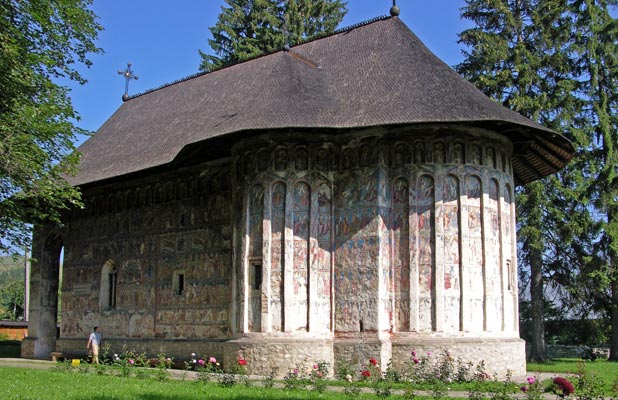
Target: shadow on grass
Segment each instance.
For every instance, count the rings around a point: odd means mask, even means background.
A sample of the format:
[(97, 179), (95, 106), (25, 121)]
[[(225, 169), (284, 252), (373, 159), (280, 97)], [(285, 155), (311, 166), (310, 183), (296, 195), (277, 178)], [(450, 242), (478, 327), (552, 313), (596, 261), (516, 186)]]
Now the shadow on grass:
[(21, 355), (21, 341), (17, 340), (0, 340), (0, 358), (19, 358)]

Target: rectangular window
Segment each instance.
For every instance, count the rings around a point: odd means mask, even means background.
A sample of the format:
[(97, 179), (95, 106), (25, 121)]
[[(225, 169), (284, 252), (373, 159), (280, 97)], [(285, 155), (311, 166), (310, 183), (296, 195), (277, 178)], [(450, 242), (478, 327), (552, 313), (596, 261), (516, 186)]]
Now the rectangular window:
[(253, 289), (256, 290), (261, 290), (261, 287), (263, 278), (262, 265), (260, 264), (254, 264), (253, 267)]
[(180, 296), (184, 294), (185, 286), (185, 282), (184, 271), (176, 271), (174, 272), (173, 281), (173, 293), (176, 295)]
[(108, 307), (109, 308), (111, 309), (116, 307), (116, 291), (117, 279), (117, 275), (116, 271), (112, 271), (109, 275), (109, 283), (108, 292), (109, 296)]

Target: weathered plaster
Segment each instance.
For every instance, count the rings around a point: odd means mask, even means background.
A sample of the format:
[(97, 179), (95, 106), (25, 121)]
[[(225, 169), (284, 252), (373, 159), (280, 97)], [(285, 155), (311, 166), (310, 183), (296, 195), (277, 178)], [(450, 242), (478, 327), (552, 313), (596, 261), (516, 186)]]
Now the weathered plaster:
[[(65, 252), (62, 319), (58, 349), (84, 339), (95, 324), (114, 345), (130, 343), (153, 353), (163, 349), (185, 358), (199, 347), (215, 352), (230, 366), (238, 349), (245, 350), (251, 372), (264, 373), (260, 360), (273, 359), (284, 370), (307, 358), (331, 360), (379, 357), (382, 364), (415, 348), (445, 346), (463, 358), (472, 349), (492, 367), (502, 372), (513, 366), (523, 373), (524, 354), (518, 331), (513, 189), (510, 142), (490, 132), (439, 128), (389, 132), (377, 129), (363, 133), (332, 136), (290, 134), (282, 138), (266, 134), (236, 143), (231, 159), (85, 190), (86, 209), (68, 216), (63, 237)], [(495, 349), (510, 352), (516, 363), (497, 358)], [(41, 304), (34, 303), (30, 309), (36, 311)], [(43, 292), (54, 292), (40, 285)]]

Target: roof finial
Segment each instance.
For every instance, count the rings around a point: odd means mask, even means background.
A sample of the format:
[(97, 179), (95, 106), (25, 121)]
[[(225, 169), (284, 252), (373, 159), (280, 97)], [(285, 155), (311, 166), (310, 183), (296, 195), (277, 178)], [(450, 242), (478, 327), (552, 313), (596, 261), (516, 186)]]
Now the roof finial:
[(393, 5), (390, 10), (390, 15), (393, 17), (399, 16), (400, 12), (400, 10), (396, 3), (396, 0), (393, 0)]
[(126, 70), (118, 70), (118, 74), (124, 76), (126, 81), (125, 84), (125, 92), (123, 96), (122, 97), (123, 101), (125, 101), (129, 99), (128, 91), (129, 81), (132, 79), (137, 80), (138, 76), (134, 75), (133, 71), (131, 69), (131, 62), (129, 62), (128, 61)]

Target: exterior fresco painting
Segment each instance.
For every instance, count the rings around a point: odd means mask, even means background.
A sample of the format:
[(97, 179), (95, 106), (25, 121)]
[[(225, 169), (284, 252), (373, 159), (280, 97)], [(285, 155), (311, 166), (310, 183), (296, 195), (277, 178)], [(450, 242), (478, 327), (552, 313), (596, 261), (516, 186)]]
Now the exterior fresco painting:
[[(508, 309), (518, 307), (517, 296), (518, 291), (517, 284), (517, 276), (514, 268), (516, 252), (515, 248), (516, 244), (514, 221), (514, 201), (511, 186), (508, 184), (503, 186), (502, 207), (502, 216), (501, 220), (504, 226), (504, 237), (503, 246), (512, 251), (505, 251), (506, 256), (503, 262), (503, 271), (504, 277), (503, 281), (504, 293), (503, 309)], [(518, 318), (511, 318), (505, 317), (509, 314), (502, 313), (505, 315), (504, 326), (504, 330), (513, 329), (518, 326)]]
[[(311, 309), (310, 326), (310, 331), (326, 333), (332, 331), (331, 316), (332, 281), (331, 276), (332, 234), (331, 236), (332, 223), (331, 212), (332, 200), (331, 189), (327, 183), (318, 181), (317, 190), (313, 196), (313, 209), (317, 209), (317, 213), (312, 214), (311, 235), (310, 234), (311, 246), (310, 258), (311, 266), (310, 273), (311, 277), (310, 282), (311, 298), (316, 300)], [(327, 168), (326, 160), (318, 165), (325, 169)], [(321, 155), (318, 160), (323, 160), (325, 155)], [(318, 323), (326, 319), (326, 323)]]
[[(164, 184), (147, 185), (139, 190), (127, 190), (86, 198), (89, 212), (78, 214), (70, 223), (71, 231), (65, 237), (63, 296), (63, 319), (60, 327), (63, 337), (81, 337), (88, 334), (94, 325), (100, 325), (115, 336), (130, 339), (166, 337), (175, 338), (213, 338), (229, 334), (229, 307), (231, 299), (227, 288), (231, 283), (228, 267), (231, 259), (231, 235), (229, 202), (224, 199), (230, 194), (220, 179), (226, 175), (226, 171), (220, 171), (221, 175), (210, 182), (202, 181), (195, 175), (186, 178), (197, 197), (189, 201), (187, 183), (170, 179)], [(187, 283), (181, 288), (175, 286), (174, 277), (181, 273)], [(112, 278), (115, 285), (113, 297), (107, 292)], [(218, 193), (206, 192), (209, 185), (219, 186)], [(157, 236), (156, 231), (167, 232)]]
[(410, 331), (410, 258), (409, 254), (410, 242), (410, 238), (409, 221), (410, 217), (409, 192), (409, 186), (407, 180), (403, 178), (398, 178), (393, 182), (392, 199), (392, 230), (393, 234), (392, 247), (393, 282), (394, 304), (394, 327), (397, 332)]
[(466, 330), (479, 331), (483, 330), (483, 319), (476, 317), (484, 314), (484, 303), (485, 291), (484, 282), (483, 259), (482, 199), (482, 193), (481, 180), (478, 176), (469, 174), (466, 181), (467, 221), (468, 226), (467, 245), (464, 242), (464, 248), (468, 249), (468, 255), (466, 273), (464, 281), (463, 290), (467, 297), (467, 301), (464, 301), (464, 305), (467, 305), (467, 312), (464, 313), (464, 318), (463, 325)]
[(271, 328), (273, 332), (282, 332), (284, 319), (283, 310), (283, 297), (284, 255), (284, 235), (285, 223), (286, 201), (286, 185), (281, 182), (276, 182), (272, 187), (271, 235), (272, 233), (271, 246), (270, 296), (269, 303), (269, 308), (271, 320)]
[[(512, 177), (494, 164), (495, 157), (481, 157), (493, 143), (467, 142), (463, 139), (438, 141), (413, 139), (406, 143), (375, 140), (372, 136), (363, 141), (304, 143), (273, 147), (267, 142), (247, 142), (255, 151), (238, 150), (233, 165), (243, 171), (231, 173), (230, 165), (195, 172), (195, 183), (139, 185), (121, 196), (95, 195), (86, 200), (100, 208), (69, 221), (72, 234), (65, 237), (67, 278), (63, 285), (63, 316), (59, 346), (69, 350), (96, 324), (105, 326), (109, 341), (119, 344), (128, 339), (157, 341), (159, 348), (171, 349), (198, 343), (224, 359), (241, 348), (247, 357), (288, 348), (278, 341), (293, 337), (297, 350), (302, 343), (335, 362), (333, 357), (354, 358), (359, 349), (348, 353), (348, 343), (392, 336), (393, 344), (369, 345), (362, 350), (387, 360), (400, 349), (421, 348), (423, 340), (494, 332), (500, 337), (517, 332)], [(240, 188), (235, 196), (245, 205), (236, 225), (232, 226), (232, 187)], [(105, 296), (113, 282), (117, 295), (112, 299)], [(127, 209), (114, 205), (116, 197), (125, 199)], [(87, 228), (93, 224), (104, 227), (95, 234)], [(269, 373), (257, 366), (254, 373)], [(239, 250), (233, 257), (233, 242)], [(168, 342), (177, 338), (188, 342)]]
[(291, 314), (294, 315), (293, 323), (290, 327), (292, 331), (308, 331), (308, 320), (309, 270), (308, 266), (309, 256), (310, 211), (311, 191), (310, 186), (303, 182), (299, 182), (294, 186), (293, 197), (293, 233), (294, 237), (293, 248), (293, 270), (292, 274), (293, 290), (292, 298), (290, 303)]
[(442, 196), (443, 198), (443, 207), (441, 211), (443, 216), (444, 254), (444, 273), (443, 277), (444, 291), (444, 330), (452, 332), (460, 330), (461, 306), (461, 289), (460, 262), (461, 258), (460, 249), (460, 209), (459, 205), (460, 195), (460, 185), (457, 177), (449, 174), (445, 178)]
[[(377, 302), (378, 286), (378, 272), (375, 267), (379, 260), (379, 244), (377, 236), (378, 219), (377, 214), (377, 202), (378, 192), (376, 170), (360, 170), (344, 175), (336, 189), (335, 211), (337, 219), (335, 242), (336, 250), (335, 256), (336, 262), (335, 286), (341, 295), (335, 297), (335, 321), (336, 331), (345, 332), (362, 332), (366, 330), (377, 330), (376, 312)], [(360, 158), (366, 164), (369, 150), (365, 146)], [(350, 165), (356, 158), (348, 151), (345, 163)], [(368, 295), (360, 298), (353, 293), (367, 293)]]
[[(263, 243), (264, 197), (264, 188), (260, 185), (255, 185), (252, 189), (250, 197), (249, 216), (250, 214), (249, 229), (249, 237), (250, 239), (249, 252), (251, 260), (261, 259), (262, 253)], [(248, 273), (247, 285), (249, 288), (248, 313), (249, 315), (247, 319), (249, 330), (255, 332), (261, 332), (262, 317), (261, 319), (262, 309), (261, 299), (262, 297), (261, 287), (256, 284), (261, 278), (256, 275), (261, 264), (251, 263), (247, 265)]]
[(416, 249), (413, 250), (414, 260), (418, 273), (418, 306), (416, 310), (418, 317), (417, 330), (421, 332), (432, 332), (435, 328), (436, 300), (436, 277), (434, 252), (435, 230), (435, 191), (433, 178), (424, 174), (417, 180), (416, 213), (416, 221), (412, 226), (416, 226), (415, 239)]
[[(489, 193), (486, 213), (488, 220), (488, 226), (487, 241), (486, 256), (489, 260), (489, 264), (497, 267), (486, 270), (486, 274), (487, 308), (486, 315), (491, 316), (502, 315), (502, 297), (501, 264), (500, 248), (501, 244), (501, 231), (499, 201), (499, 182), (495, 179), (491, 179), (489, 183)], [(486, 330), (495, 332), (503, 329), (503, 318), (486, 318)]]

